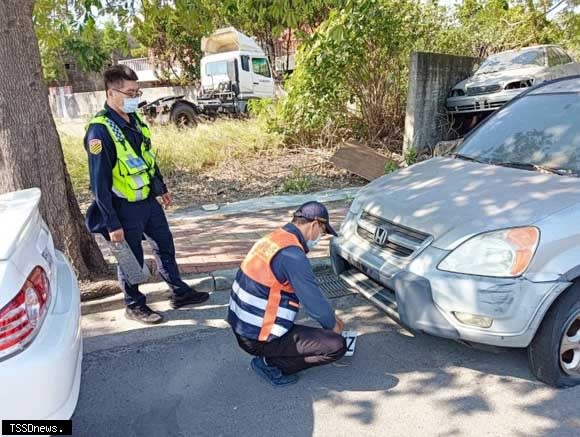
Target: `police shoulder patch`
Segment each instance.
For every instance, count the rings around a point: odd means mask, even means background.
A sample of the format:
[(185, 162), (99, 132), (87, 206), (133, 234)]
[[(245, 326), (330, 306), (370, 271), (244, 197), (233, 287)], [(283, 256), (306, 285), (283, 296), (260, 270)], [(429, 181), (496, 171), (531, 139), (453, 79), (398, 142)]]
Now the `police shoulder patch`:
[(96, 155), (101, 153), (102, 149), (102, 143), (100, 139), (93, 139), (89, 141), (88, 146), (90, 153)]

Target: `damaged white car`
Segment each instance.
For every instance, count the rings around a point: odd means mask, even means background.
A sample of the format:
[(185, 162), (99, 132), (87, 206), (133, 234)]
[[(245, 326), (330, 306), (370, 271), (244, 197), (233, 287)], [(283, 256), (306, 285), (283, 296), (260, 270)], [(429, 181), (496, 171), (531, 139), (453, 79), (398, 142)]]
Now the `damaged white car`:
[(455, 85), (450, 91), (446, 103), (448, 113), (457, 114), (494, 111), (527, 89), (545, 81), (573, 75), (580, 74), (580, 63), (575, 62), (561, 47), (553, 45), (544, 45), (509, 51), (496, 54), (487, 58), (475, 72), (473, 76)]

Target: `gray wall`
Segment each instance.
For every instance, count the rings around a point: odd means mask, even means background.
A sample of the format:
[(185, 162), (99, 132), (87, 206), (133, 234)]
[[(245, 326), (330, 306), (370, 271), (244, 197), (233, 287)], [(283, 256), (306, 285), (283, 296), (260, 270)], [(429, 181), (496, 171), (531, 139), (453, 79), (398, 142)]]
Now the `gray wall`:
[[(101, 109), (102, 109), (106, 99), (105, 91), (87, 92), (81, 93), (65, 94), (60, 88), (55, 96), (53, 93), (49, 97), (52, 112), (55, 119), (68, 119), (89, 118)], [(166, 96), (183, 95), (190, 99), (195, 96), (195, 87), (158, 87), (156, 88), (144, 88), (142, 100), (150, 102), (158, 98)]]
[(449, 89), (458, 82), (470, 76), (473, 67), (479, 60), (475, 58), (420, 52), (412, 53), (409, 76), (409, 90), (407, 103), (405, 126), (404, 149), (405, 153), (410, 147), (414, 147), (419, 155), (427, 149), (432, 149), (439, 141), (451, 139), (448, 135), (450, 130), (448, 119), (445, 109), (445, 102)]

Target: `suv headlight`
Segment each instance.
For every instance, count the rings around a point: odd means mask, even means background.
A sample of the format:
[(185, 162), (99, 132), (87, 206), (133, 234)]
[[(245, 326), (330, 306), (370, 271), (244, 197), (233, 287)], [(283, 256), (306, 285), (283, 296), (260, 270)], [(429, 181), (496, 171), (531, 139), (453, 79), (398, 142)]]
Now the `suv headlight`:
[(444, 271), (482, 276), (499, 277), (517, 277), (524, 273), (528, 267), (536, 250), (540, 236), (539, 230), (534, 227), (522, 227), (484, 233), (469, 239), (454, 250), (439, 264), (438, 268)]

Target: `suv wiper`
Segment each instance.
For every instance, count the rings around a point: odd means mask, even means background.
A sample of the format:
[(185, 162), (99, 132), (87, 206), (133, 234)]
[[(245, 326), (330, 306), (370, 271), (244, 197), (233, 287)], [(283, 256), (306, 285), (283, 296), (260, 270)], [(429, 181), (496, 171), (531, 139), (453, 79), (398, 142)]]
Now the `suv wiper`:
[(491, 162), (491, 164), (495, 165), (521, 169), (526, 170), (534, 171), (538, 171), (560, 175), (569, 176), (578, 176), (578, 173), (572, 170), (568, 169), (555, 168), (551, 167), (528, 163), (510, 162)]

